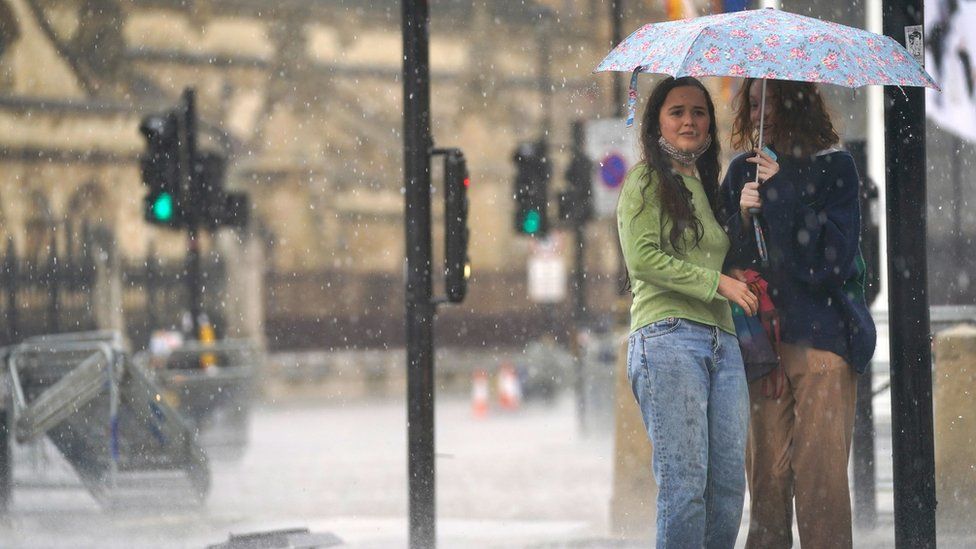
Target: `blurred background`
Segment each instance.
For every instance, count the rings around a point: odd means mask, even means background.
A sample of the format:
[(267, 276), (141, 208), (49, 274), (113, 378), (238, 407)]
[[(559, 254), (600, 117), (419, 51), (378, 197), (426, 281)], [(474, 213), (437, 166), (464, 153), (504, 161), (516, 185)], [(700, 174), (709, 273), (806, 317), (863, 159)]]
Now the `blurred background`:
[[(211, 482), (201, 507), (154, 504), (156, 513), (105, 513), (73, 477), (79, 461), (42, 436), (13, 446), (13, 496), (0, 531), (15, 547), (201, 546), (226, 540), (227, 533), (300, 526), (332, 532), (356, 546), (404, 546), (406, 537), (403, 106), (401, 2), (385, 0), (0, 0), (0, 340), (8, 346), (52, 334), (105, 331), (120, 355), (147, 371), (166, 401), (202, 432)], [(625, 128), (601, 125), (622, 112), (610, 75), (590, 73), (612, 46), (612, 17), (618, 11), (624, 37), (644, 23), (762, 6), (762, 2), (690, 0), (441, 0), (430, 3), (432, 128), (436, 144), (463, 148), (469, 172), (471, 274), (464, 303), (440, 308), (436, 321), (437, 441), (439, 530), (447, 546), (512, 546), (647, 536), (654, 495), (638, 494), (631, 512), (622, 491), (632, 482), (619, 471), (643, 471), (641, 426), (622, 427), (614, 409), (631, 397), (615, 376), (630, 300), (623, 295), (610, 192), (600, 186), (602, 152), (591, 140)], [(147, 149), (143, 121), (177, 106), (185, 87), (195, 88), (198, 147), (226, 158), (221, 188), (246, 195), (237, 221), (197, 235), (203, 307), (195, 319), (187, 307), (188, 235), (151, 219), (141, 159)], [(971, 315), (976, 267), (972, 172), (976, 131), (940, 106), (928, 124), (929, 299), (933, 306), (953, 306), (952, 321)], [(881, 191), (881, 200), (865, 196), (868, 255), (875, 257), (873, 295), (884, 290), (883, 159), (880, 94), (824, 86), (844, 144), (860, 155), (863, 176)], [(973, 100), (967, 44), (949, 24), (966, 3), (931, 0), (930, 55), (957, 52), (930, 73), (958, 70), (953, 101)], [(541, 229), (526, 228), (514, 193), (533, 147), (542, 147), (549, 175)], [(880, 1), (782, 0), (781, 9), (860, 27), (880, 23)], [(717, 105), (725, 161), (734, 154), (727, 141), (735, 79), (706, 79)], [(434, 258), (442, 254), (442, 190), (434, 183)], [(878, 465), (879, 490), (890, 495), (890, 466)], [(871, 527), (862, 532), (864, 542), (889, 539)], [(581, 158), (591, 163), (582, 180), (572, 168)], [(883, 389), (878, 392), (879, 422), (888, 415)], [(656, 80), (641, 77), (641, 102)], [(881, 341), (879, 373), (884, 376), (887, 351)]]

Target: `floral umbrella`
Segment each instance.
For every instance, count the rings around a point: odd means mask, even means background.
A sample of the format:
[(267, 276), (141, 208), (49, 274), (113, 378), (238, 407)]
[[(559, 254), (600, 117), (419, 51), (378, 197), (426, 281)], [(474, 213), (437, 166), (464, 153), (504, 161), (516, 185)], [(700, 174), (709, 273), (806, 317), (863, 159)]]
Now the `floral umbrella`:
[(636, 77), (641, 71), (675, 76), (722, 76), (801, 81), (833, 84), (853, 88), (869, 85), (922, 86), (940, 89), (934, 80), (905, 48), (890, 37), (843, 25), (773, 9), (766, 8), (728, 13), (645, 25), (626, 38), (607, 55), (594, 71), (621, 71), (632, 72), (628, 125), (632, 124), (636, 103)]

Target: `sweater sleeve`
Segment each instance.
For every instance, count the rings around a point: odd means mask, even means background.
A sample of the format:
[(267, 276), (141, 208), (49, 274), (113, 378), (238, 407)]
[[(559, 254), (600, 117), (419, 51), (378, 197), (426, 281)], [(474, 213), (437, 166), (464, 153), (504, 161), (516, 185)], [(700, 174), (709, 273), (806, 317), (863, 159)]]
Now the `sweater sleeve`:
[(821, 171), (815, 184), (824, 190), (817, 193), (818, 199), (809, 204), (798, 195), (795, 185), (780, 185), (784, 195), (781, 199), (792, 204), (792, 222), (787, 225), (790, 229), (790, 234), (782, 236), (790, 239), (794, 251), (792, 263), (789, 267), (793, 277), (810, 285), (822, 287), (840, 287), (852, 275), (855, 256), (858, 252), (860, 229), (860, 216), (858, 196), (859, 179), (852, 157), (845, 153), (835, 153), (819, 160), (826, 167)]
[(730, 247), (726, 259), (724, 268), (747, 268), (755, 265), (759, 260), (755, 234), (751, 227), (743, 224), (740, 214), (739, 201), (742, 187), (747, 179), (747, 165), (744, 161), (745, 154), (733, 160), (720, 187), (720, 219), (730, 241)]
[(646, 179), (646, 169), (636, 168), (630, 172), (623, 186), (617, 208), (617, 220), (620, 242), (629, 278), (680, 293), (707, 303), (716, 298), (720, 273), (677, 258), (663, 249), (662, 242), (667, 237), (661, 233), (664, 226), (661, 209), (657, 199), (657, 178), (653, 176), (642, 197), (641, 189)]

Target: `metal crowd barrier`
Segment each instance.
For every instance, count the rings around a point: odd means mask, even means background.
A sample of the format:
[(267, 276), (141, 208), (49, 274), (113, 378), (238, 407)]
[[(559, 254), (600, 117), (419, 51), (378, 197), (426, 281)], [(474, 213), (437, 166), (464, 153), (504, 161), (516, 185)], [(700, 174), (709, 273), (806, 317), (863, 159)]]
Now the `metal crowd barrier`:
[[(105, 507), (131, 506), (134, 502), (152, 505), (166, 500), (202, 502), (209, 489), (210, 477), (207, 457), (197, 442), (193, 427), (162, 399), (162, 390), (146, 371), (135, 365), (124, 351), (119, 334), (104, 331), (40, 336), (5, 349), (8, 427), (6, 444), (38, 444), (44, 439), (60, 453), (95, 499)], [(16, 465), (9, 451), (3, 458), (8, 472)]]

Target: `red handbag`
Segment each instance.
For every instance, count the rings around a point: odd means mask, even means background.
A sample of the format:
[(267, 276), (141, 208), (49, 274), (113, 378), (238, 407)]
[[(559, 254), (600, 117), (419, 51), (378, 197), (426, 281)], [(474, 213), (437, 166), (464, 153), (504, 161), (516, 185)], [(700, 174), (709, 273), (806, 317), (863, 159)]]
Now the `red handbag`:
[(761, 388), (764, 397), (776, 399), (781, 397), (785, 388), (786, 378), (781, 359), (780, 345), (781, 341), (779, 315), (771, 298), (768, 291), (768, 284), (756, 270), (748, 269), (744, 271), (745, 281), (751, 292), (759, 299), (759, 319), (778, 359), (776, 367), (762, 378)]

